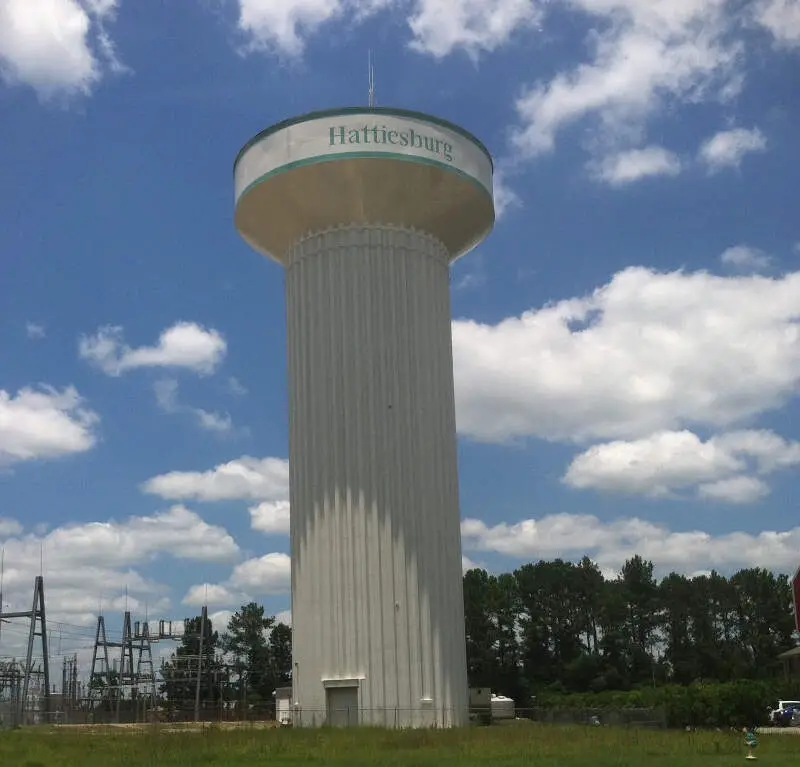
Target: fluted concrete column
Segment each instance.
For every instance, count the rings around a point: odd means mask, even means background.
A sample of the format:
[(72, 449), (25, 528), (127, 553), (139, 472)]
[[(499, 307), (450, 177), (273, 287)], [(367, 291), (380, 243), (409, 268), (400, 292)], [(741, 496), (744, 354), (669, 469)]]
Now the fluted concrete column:
[(290, 429), (292, 600), (294, 659), (293, 699), (303, 713), (298, 724), (317, 724), (326, 707), (326, 686), (347, 679), (358, 686), (362, 721), (392, 726), (459, 725), (467, 721), (467, 691), (452, 357), (448, 251), (435, 237), (399, 227), (353, 226), (333, 229), (301, 239), (289, 250), (285, 259), (290, 390)]

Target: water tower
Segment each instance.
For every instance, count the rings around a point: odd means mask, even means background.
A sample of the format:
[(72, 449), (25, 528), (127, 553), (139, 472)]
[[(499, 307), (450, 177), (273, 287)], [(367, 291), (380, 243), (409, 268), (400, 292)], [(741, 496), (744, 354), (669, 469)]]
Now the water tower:
[(290, 468), (294, 721), (297, 726), (362, 723), (391, 726), (465, 725), (468, 710), (450, 304), (450, 264), (480, 243), (493, 228), (492, 159), (483, 144), (459, 126), (425, 114), (397, 109), (368, 107), (317, 112), (285, 121), (259, 133), (241, 149), (235, 163), (235, 224), (242, 237), (253, 249), (285, 266), (290, 404)]

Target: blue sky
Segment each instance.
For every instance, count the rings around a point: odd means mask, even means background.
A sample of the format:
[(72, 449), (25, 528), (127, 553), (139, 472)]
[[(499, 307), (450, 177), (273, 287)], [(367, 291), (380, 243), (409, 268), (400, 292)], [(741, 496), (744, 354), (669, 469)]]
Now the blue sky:
[[(286, 373), (283, 274), (244, 245), (233, 227), (232, 161), (251, 135), (279, 120), (313, 110), (367, 103), (367, 49), (375, 49), (378, 104), (433, 113), (461, 124), (485, 141), (495, 158), (498, 223), (489, 240), (453, 268), (454, 345), (465, 561), (502, 572), (537, 558), (593, 556), (610, 575), (634, 552), (652, 559), (661, 573), (762, 566), (789, 573), (800, 563), (798, 386), (800, 382), (800, 227), (797, 223), (800, 6), (795, 0), (268, 0), (213, 0), (181, 4), (102, 0), (0, 0), (0, 264), (0, 540), (5, 552), (5, 604), (25, 606), (43, 552), (49, 612), (78, 646), (86, 646), (99, 604), (112, 616), (127, 602), (138, 616), (183, 618), (205, 601), (219, 617), (251, 597), (280, 613), (289, 605)], [(4, 627), (0, 656), (23, 632)]]

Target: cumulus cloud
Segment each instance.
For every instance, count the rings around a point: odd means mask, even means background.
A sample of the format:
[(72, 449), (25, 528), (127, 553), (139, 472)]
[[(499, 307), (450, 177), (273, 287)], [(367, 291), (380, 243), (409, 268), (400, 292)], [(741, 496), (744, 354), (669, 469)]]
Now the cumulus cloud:
[(755, 21), (771, 33), (777, 44), (782, 47), (792, 47), (800, 45), (800, 4), (795, 0), (761, 0), (754, 3), (752, 7)]
[(698, 490), (700, 497), (714, 501), (744, 504), (756, 502), (769, 494), (770, 488), (764, 481), (756, 477), (746, 476), (736, 476), (701, 485)]
[(30, 322), (26, 323), (26, 333), (28, 338), (32, 340), (38, 340), (46, 337), (45, 327), (41, 324)]
[(757, 248), (746, 245), (737, 245), (727, 249), (720, 255), (720, 262), (725, 266), (737, 271), (748, 272), (759, 272), (768, 269), (772, 263), (771, 257), (761, 250)]
[(228, 380), (228, 390), (232, 395), (237, 396), (243, 396), (249, 393), (247, 389), (236, 377), (232, 376)]
[(265, 501), (281, 501), (288, 498), (289, 471), (287, 461), (275, 458), (259, 459), (247, 456), (219, 465), (205, 472), (175, 471), (154, 477), (142, 484), (142, 491), (171, 500), (225, 501), (230, 500)]
[(263, 556), (247, 560), (237, 565), (234, 569), (229, 580), (230, 585), (255, 596), (263, 596), (287, 593), (290, 587), (290, 557), (282, 553), (270, 553)]
[(351, 24), (361, 24), (380, 10), (392, 9), (404, 11), (411, 36), (410, 46), (418, 52), (440, 58), (460, 49), (475, 57), (481, 53), (495, 50), (521, 29), (534, 27), (541, 21), (543, 3), (537, 0), (411, 0), (237, 0), (238, 27), (247, 40), (247, 51), (263, 51), (293, 57), (301, 55), (308, 39), (333, 20), (345, 20)]
[(712, 173), (727, 167), (739, 167), (744, 156), (750, 153), (766, 151), (767, 145), (766, 136), (758, 129), (736, 128), (719, 132), (705, 141), (701, 146), (698, 153), (700, 159)]
[(174, 414), (188, 414), (204, 430), (223, 435), (229, 435), (233, 430), (233, 422), (229, 414), (209, 411), (204, 409), (185, 405), (180, 402), (178, 397), (179, 387), (178, 381), (174, 379), (162, 379), (155, 382), (154, 389), (158, 405), (165, 413)]
[(513, 134), (513, 145), (522, 155), (535, 156), (552, 151), (558, 134), (567, 127), (591, 118), (596, 129), (595, 140), (601, 146), (640, 143), (648, 119), (666, 103), (729, 98), (741, 87), (740, 66), (742, 45), (729, 34), (732, 22), (725, 0), (687, 0), (677, 3), (672, 0), (572, 0), (570, 6), (592, 20), (593, 31), (590, 40), (590, 59), (567, 71), (560, 72), (547, 82), (538, 82), (526, 90), (515, 103), (520, 122)]
[(235, 603), (237, 595), (233, 594), (229, 589), (221, 584), (210, 584), (206, 583), (193, 586), (187, 592), (182, 601), (183, 604), (196, 607), (200, 607), (205, 606), (209, 607), (226, 606)]
[(82, 336), (79, 342), (79, 355), (110, 376), (118, 376), (128, 371), (140, 368), (184, 368), (200, 374), (210, 374), (220, 365), (227, 351), (226, 341), (218, 331), (204, 328), (196, 323), (179, 322), (161, 333), (156, 345), (131, 348), (124, 341), (122, 328), (118, 326), (104, 326), (91, 336)]
[(249, 509), (252, 529), (266, 534), (281, 535), (289, 534), (290, 528), (290, 506), (288, 501), (264, 502)]
[(521, 205), (521, 199), (517, 193), (510, 186), (505, 174), (502, 169), (495, 168), (493, 180), (493, 194), (496, 218), (499, 220), (510, 210)]
[(378, 4), (373, 0), (354, 1), (346, 0), (238, 0), (238, 27), (247, 39), (248, 49), (252, 51), (267, 51), (293, 57), (299, 56), (304, 50), (306, 37), (311, 35), (328, 22), (340, 17), (347, 11), (353, 13), (369, 11), (372, 4), (377, 10)]
[(519, 30), (535, 28), (542, 22), (544, 3), (533, 0), (417, 0), (408, 21), (413, 37), (411, 48), (440, 59), (456, 50), (464, 50), (474, 58), (483, 52), (491, 52), (505, 43)]
[(784, 531), (766, 531), (756, 534), (737, 532), (714, 535), (700, 531), (673, 531), (665, 526), (634, 518), (621, 519), (606, 523), (591, 515), (553, 514), (538, 519), (527, 519), (514, 524), (503, 523), (491, 526), (471, 518), (462, 522), (462, 539), (465, 550), (497, 552), (519, 561), (527, 561), (559, 557), (576, 560), (587, 554), (605, 570), (617, 573), (626, 560), (637, 554), (652, 561), (662, 576), (672, 570), (688, 574), (710, 568), (728, 572), (744, 567), (761, 567), (780, 572), (793, 572), (800, 547), (800, 526)]
[(598, 163), (590, 164), (593, 169), (597, 179), (615, 187), (624, 186), (646, 178), (658, 176), (677, 176), (681, 170), (681, 162), (677, 155), (662, 147), (650, 146), (645, 148), (624, 151), (604, 158)]
[(571, 441), (588, 441), (644, 438), (658, 431), (703, 425), (717, 430), (783, 405), (794, 393), (800, 381), (799, 272), (773, 279), (757, 276), (722, 277), (703, 272), (661, 272), (635, 266), (621, 271), (590, 295), (562, 300), (492, 324), (460, 319), (452, 324), (458, 425), (460, 434), (481, 441), (500, 442), (532, 437)]
[(678, 492), (693, 489), (700, 497), (737, 502), (751, 502), (760, 499), (770, 491), (762, 480), (748, 474), (765, 474), (800, 464), (800, 443), (790, 442), (767, 430), (746, 430), (718, 435), (704, 442), (694, 433), (685, 430), (678, 432), (663, 431), (635, 441), (615, 441), (594, 446), (573, 459), (564, 477), (566, 483), (576, 488), (600, 490), (657, 497), (672, 496)]
[(0, 388), (0, 466), (38, 459), (51, 459), (87, 451), (93, 447), (97, 440), (96, 428), (99, 423), (99, 416), (85, 405), (83, 400), (73, 387), (68, 387), (60, 391), (50, 387), (22, 388), (15, 396)]
[(182, 602), (196, 606), (205, 604), (216, 606), (232, 606), (249, 602), (267, 596), (281, 595), (289, 592), (291, 581), (291, 560), (287, 554), (273, 552), (260, 557), (248, 559), (235, 566), (230, 576), (223, 584), (203, 584), (191, 586)]
[(165, 598), (166, 587), (151, 580), (144, 574), (157, 558), (166, 556), (185, 561), (226, 563), (235, 562), (239, 557), (239, 546), (223, 527), (207, 523), (195, 513), (182, 506), (174, 506), (168, 510), (149, 516), (135, 516), (122, 521), (75, 523), (58, 527), (43, 535), (27, 534), (12, 529), (2, 544), (5, 551), (5, 599), (17, 605), (29, 603), (29, 592), (34, 577), (39, 571), (40, 553), (43, 557), (51, 617), (57, 620), (82, 620), (95, 614), (100, 603), (111, 610), (122, 607), (125, 590), (132, 610), (144, 609), (145, 599), (152, 610), (157, 609), (157, 600)]
[(5, 517), (0, 517), (0, 541), (10, 537), (20, 535), (23, 531), (22, 525), (17, 521), (13, 519)]
[(116, 55), (115, 47), (107, 31), (107, 24), (114, 19), (118, 3), (114, 0), (3, 0), (0, 4), (0, 76), (9, 85), (27, 85), (34, 89), (44, 101), (59, 95), (89, 94), (106, 73), (124, 70)]

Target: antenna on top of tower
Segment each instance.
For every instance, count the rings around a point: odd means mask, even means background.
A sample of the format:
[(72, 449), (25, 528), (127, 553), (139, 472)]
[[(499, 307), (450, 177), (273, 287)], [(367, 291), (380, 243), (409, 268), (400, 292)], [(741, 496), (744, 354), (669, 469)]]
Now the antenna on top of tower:
[(368, 52), (368, 68), (369, 90), (369, 107), (371, 108), (375, 106), (375, 86), (374, 69), (371, 48)]

